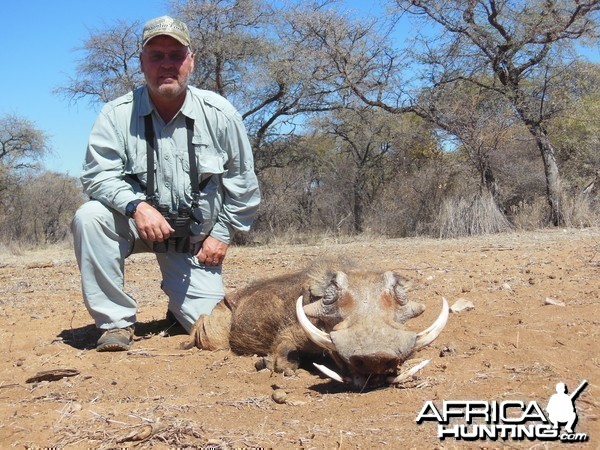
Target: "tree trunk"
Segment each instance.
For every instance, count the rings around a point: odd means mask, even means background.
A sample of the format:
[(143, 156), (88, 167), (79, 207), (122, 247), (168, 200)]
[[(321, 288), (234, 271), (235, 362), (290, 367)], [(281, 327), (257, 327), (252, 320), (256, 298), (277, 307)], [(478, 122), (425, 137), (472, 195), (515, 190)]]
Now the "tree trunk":
[(546, 186), (547, 200), (550, 210), (550, 221), (555, 226), (561, 226), (565, 224), (561, 201), (560, 175), (554, 149), (545, 131), (541, 126), (531, 125), (530, 130), (534, 136), (543, 161), (546, 180)]
[(481, 181), (483, 185), (486, 189), (491, 195), (497, 207), (502, 214), (506, 216), (506, 209), (504, 203), (502, 199), (501, 190), (496, 179), (493, 171), (488, 162), (486, 156), (481, 162), (479, 166)]
[(362, 233), (363, 229), (363, 202), (362, 189), (359, 183), (355, 183), (354, 188), (354, 203), (353, 207), (354, 217), (354, 231), (357, 233)]

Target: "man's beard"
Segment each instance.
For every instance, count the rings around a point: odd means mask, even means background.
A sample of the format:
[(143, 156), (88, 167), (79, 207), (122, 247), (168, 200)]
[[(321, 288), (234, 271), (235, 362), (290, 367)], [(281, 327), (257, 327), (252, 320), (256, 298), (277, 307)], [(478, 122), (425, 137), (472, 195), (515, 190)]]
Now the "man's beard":
[(189, 79), (189, 75), (181, 79), (179, 78), (174, 78), (175, 82), (170, 83), (166, 84), (162, 84), (158, 86), (157, 91), (162, 97), (167, 98), (176, 98), (186, 91), (188, 84)]
[(163, 85), (159, 86), (157, 90), (160, 95), (165, 98), (176, 98), (182, 94), (185, 90), (187, 88), (187, 84), (175, 83), (177, 84), (173, 84)]

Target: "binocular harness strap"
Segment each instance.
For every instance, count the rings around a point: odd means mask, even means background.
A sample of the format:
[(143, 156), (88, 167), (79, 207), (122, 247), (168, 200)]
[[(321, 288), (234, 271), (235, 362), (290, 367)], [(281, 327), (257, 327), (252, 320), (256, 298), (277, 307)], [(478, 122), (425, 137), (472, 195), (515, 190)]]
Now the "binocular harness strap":
[[(147, 174), (146, 197), (148, 202), (152, 204), (157, 204), (156, 200), (155, 179), (154, 163), (155, 157), (155, 137), (151, 112), (144, 117), (145, 125), (145, 135), (147, 155)], [(194, 119), (187, 117), (185, 119), (187, 132), (188, 152), (190, 171), (192, 207), (198, 207), (201, 190), (207, 185), (211, 178), (209, 177), (198, 184), (199, 174), (193, 142), (194, 128)]]
[(188, 149), (188, 153), (190, 169), (191, 186), (192, 204), (193, 207), (198, 207), (198, 204), (200, 195), (200, 191), (198, 183), (199, 177), (196, 157), (193, 143), (194, 127), (194, 119), (186, 116), (185, 119), (187, 131)]
[(147, 157), (147, 173), (146, 194), (146, 198), (149, 203), (154, 204), (156, 203), (156, 193), (154, 183), (154, 156), (155, 152), (154, 147), (154, 136), (153, 123), (151, 114), (149, 114), (144, 117), (145, 121), (145, 134)]

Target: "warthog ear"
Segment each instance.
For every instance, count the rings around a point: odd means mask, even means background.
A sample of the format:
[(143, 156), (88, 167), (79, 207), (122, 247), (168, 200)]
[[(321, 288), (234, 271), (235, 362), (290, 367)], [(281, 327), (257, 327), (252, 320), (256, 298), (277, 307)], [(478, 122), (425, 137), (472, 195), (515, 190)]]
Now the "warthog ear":
[(407, 292), (410, 285), (407, 279), (391, 271), (389, 271), (384, 273), (386, 288), (392, 295), (400, 305), (404, 306), (408, 303)]

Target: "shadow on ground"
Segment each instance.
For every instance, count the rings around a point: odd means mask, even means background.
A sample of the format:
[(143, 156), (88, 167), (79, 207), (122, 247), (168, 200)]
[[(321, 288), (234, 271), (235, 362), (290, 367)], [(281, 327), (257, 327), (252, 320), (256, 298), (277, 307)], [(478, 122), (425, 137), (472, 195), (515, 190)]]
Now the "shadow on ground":
[[(102, 331), (98, 329), (92, 324), (77, 328), (71, 328), (67, 330), (62, 330), (57, 336), (58, 339), (74, 348), (81, 350), (87, 350), (94, 349)], [(166, 319), (154, 320), (147, 322), (137, 322), (135, 325), (135, 330), (134, 334), (136, 338), (141, 338), (149, 336), (162, 334), (166, 336), (187, 335), (185, 329), (179, 324)]]

